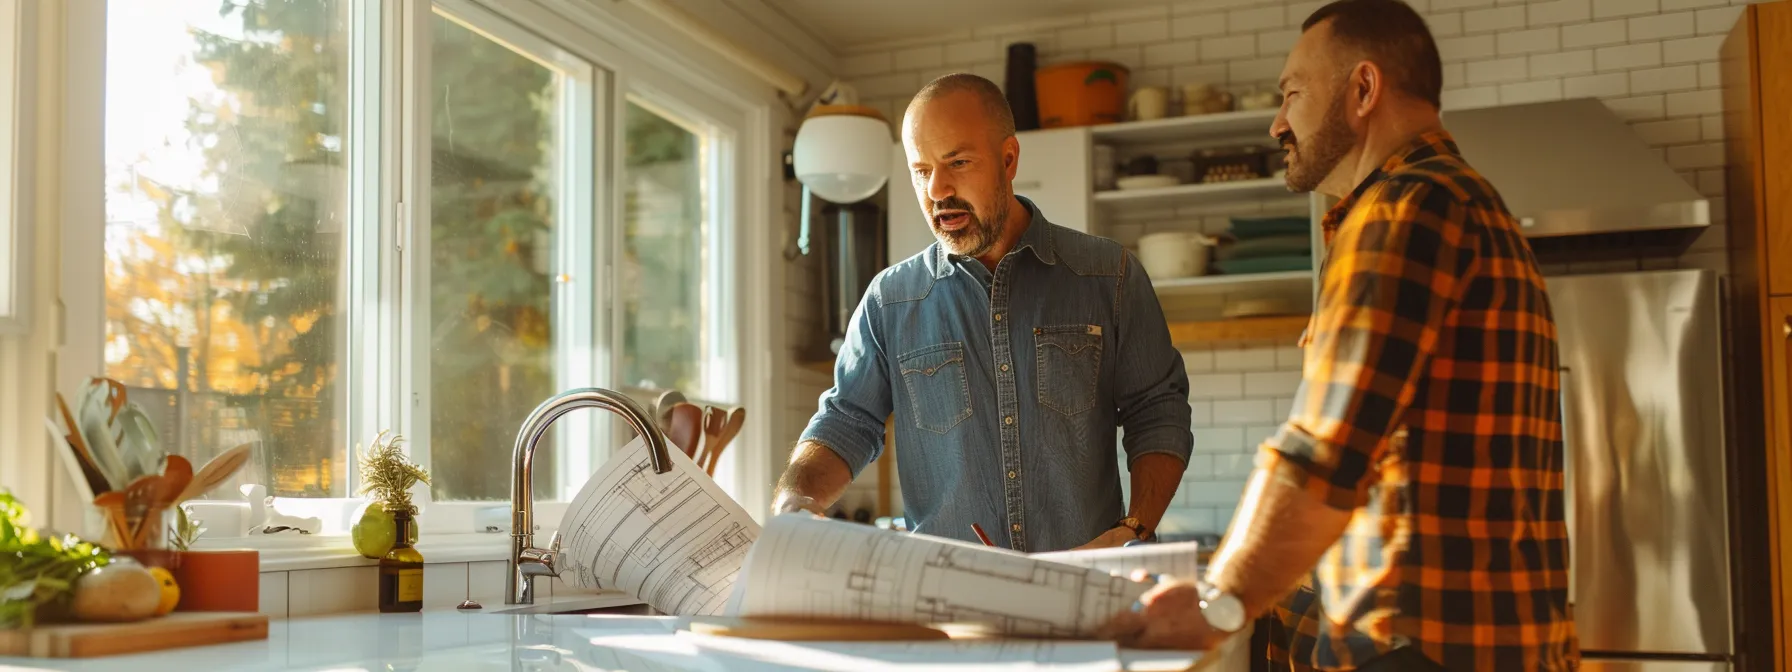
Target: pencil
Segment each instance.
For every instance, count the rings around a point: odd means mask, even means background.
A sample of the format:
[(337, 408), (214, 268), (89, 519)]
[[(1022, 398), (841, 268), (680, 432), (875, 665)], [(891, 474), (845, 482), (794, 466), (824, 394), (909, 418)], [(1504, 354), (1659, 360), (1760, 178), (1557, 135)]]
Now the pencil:
[(972, 523), (971, 525), (975, 534), (984, 545), (989, 546), (995, 546), (977, 523)]

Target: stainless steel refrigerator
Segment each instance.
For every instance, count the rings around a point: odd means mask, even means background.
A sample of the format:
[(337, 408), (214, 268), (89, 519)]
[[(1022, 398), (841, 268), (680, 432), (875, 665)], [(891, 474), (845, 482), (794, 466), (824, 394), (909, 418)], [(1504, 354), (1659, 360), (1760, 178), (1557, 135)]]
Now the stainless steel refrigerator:
[(1558, 328), (1568, 486), (1566, 508), (1572, 552), (1570, 591), (1585, 670), (1636, 672), (1699, 672), (1729, 670), (1736, 665), (1734, 629), (1727, 452), (1725, 438), (1724, 367), (1719, 278), (1707, 270), (1676, 270), (1547, 278), (1549, 295)]

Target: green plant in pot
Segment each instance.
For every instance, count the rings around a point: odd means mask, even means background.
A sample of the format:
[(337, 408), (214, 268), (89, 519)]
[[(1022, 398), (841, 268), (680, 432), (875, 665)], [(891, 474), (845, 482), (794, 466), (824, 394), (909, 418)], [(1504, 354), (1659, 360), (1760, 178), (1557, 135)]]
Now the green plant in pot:
[[(395, 434), (388, 439), (386, 431), (382, 431), (365, 453), (361, 454), (359, 461), (362, 494), (373, 497), (364, 505), (350, 532), (356, 551), (365, 557), (376, 559), (383, 558), (396, 542), (397, 530), (396, 514), (402, 512), (415, 517), (416, 508), (412, 501), (411, 488), (418, 484), (430, 484), (430, 477), (427, 470), (410, 461), (402, 449), (403, 437)], [(417, 539), (417, 525), (409, 525), (407, 543), (415, 544)]]

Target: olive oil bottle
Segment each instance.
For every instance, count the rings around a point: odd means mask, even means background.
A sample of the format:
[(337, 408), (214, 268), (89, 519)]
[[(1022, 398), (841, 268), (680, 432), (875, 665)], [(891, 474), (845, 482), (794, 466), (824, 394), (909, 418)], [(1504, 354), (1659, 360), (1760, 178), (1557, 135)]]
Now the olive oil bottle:
[(379, 610), (384, 613), (421, 611), (423, 599), (423, 557), (410, 543), (410, 529), (413, 524), (412, 513), (404, 508), (393, 514), (396, 527), (396, 539), (394, 545), (379, 562)]

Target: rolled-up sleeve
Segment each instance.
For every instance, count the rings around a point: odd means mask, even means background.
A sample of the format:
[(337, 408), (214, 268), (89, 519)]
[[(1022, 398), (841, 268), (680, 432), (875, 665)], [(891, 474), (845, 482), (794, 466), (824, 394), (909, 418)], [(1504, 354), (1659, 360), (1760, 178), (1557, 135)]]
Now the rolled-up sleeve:
[(828, 447), (846, 462), (855, 478), (859, 472), (878, 458), (884, 448), (885, 420), (892, 411), (891, 393), (880, 329), (879, 301), (875, 291), (881, 276), (870, 284), (871, 289), (861, 300), (848, 325), (834, 368), (834, 385), (820, 396), (818, 409), (800, 437), (800, 441), (812, 441)]
[(1435, 349), (1439, 334), (1457, 304), (1464, 271), (1474, 263), (1473, 250), (1465, 234), (1463, 204), (1446, 189), (1419, 179), (1395, 179), (1379, 184), (1362, 199), (1334, 236), (1303, 358), (1303, 377), (1288, 421), (1260, 450), (1259, 465), (1279, 481), (1296, 485), (1336, 509), (1352, 510), (1366, 502), (1368, 476), (1395, 432)]
[(1124, 431), (1123, 444), (1129, 463), (1145, 454), (1160, 453), (1174, 455), (1186, 463), (1192, 450), (1191, 413), (1188, 378), (1181, 354), (1173, 345), (1165, 317), (1148, 275), (1132, 253), (1127, 251), (1119, 287), (1118, 316), (1116, 395), (1118, 420)]

